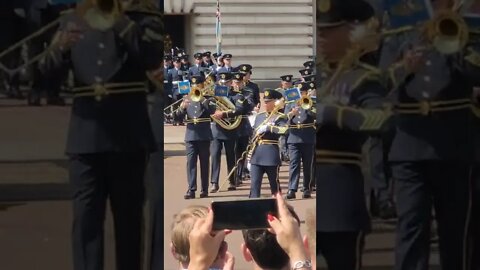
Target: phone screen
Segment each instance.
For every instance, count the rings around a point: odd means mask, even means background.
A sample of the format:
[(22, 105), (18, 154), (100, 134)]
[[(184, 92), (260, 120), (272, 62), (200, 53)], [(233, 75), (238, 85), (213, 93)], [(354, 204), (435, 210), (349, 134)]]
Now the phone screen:
[(267, 214), (271, 214), (278, 217), (277, 201), (273, 198), (271, 199), (253, 199), (247, 200), (212, 202), (212, 208), (214, 215), (213, 230), (218, 230), (229, 229), (233, 230), (252, 229), (262, 229), (270, 227), (267, 221)]

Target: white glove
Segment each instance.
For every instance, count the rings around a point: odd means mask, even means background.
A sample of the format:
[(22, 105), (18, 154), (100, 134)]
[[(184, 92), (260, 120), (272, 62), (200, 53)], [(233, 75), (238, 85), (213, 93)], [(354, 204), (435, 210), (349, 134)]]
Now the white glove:
[(249, 162), (248, 161), (247, 166), (248, 171), (252, 170), (251, 169), (251, 163)]
[(267, 129), (267, 125), (263, 125), (258, 128), (256, 133), (257, 135), (265, 133)]

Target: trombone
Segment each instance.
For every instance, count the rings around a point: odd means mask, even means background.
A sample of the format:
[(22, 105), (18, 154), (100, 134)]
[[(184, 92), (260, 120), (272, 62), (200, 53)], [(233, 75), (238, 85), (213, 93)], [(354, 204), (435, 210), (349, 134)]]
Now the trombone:
[[(35, 32), (12, 45), (8, 48), (0, 53), (0, 62), (2, 62), (1, 59), (10, 53), (16, 50), (21, 48), (24, 44), (38, 37), (54, 28), (58, 28), (63, 17), (59, 16), (60, 17), (51, 22)], [(21, 71), (25, 68), (37, 62), (45, 57), (49, 53), (51, 49), (49, 48), (39, 54), (33, 57), (23, 64), (16, 68), (10, 69), (0, 64), (0, 70), (2, 70), (11, 76)]]

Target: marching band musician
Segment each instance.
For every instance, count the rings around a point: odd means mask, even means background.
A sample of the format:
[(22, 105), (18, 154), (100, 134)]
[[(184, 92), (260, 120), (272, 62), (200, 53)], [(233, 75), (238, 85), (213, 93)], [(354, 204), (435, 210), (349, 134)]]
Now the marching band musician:
[[(279, 143), (280, 146), (281, 160), (287, 162), (290, 160), (287, 142), (288, 134), (287, 134), (280, 136)], [(293, 87), (293, 75), (284, 75), (280, 77), (281, 79), (281, 87), (277, 90), (283, 95), (285, 95), (285, 91)], [(284, 108), (283, 108), (279, 111), (282, 113), (284, 112)]]
[(252, 69), (253, 67), (249, 64), (242, 64), (237, 67), (237, 71), (244, 74), (244, 82), (246, 87), (252, 90), (254, 107), (259, 107), (260, 105), (260, 90), (258, 84), (255, 83), (251, 81)]
[(188, 71), (188, 75), (190, 79), (193, 76), (201, 76), (205, 78), (205, 75), (203, 69), (204, 68), (203, 61), (203, 54), (201, 53), (195, 53), (194, 56), (195, 64), (190, 67)]
[[(144, 71), (160, 69), (163, 47), (162, 43), (151, 38), (151, 32), (159, 36), (157, 24), (161, 25), (161, 21), (147, 18), (136, 23), (125, 16), (118, 1), (91, 1), (87, 0), (81, 3), (77, 11), (66, 14), (61, 23), (56, 41), (52, 43), (49, 54), (41, 61), (42, 70), (47, 73), (70, 66), (74, 73), (77, 87), (74, 96), (66, 152), (70, 158), (70, 178), (73, 188), (73, 270), (98, 270), (103, 269), (104, 224), (107, 199), (110, 200), (115, 226), (115, 237), (117, 269), (140, 270), (142, 263), (142, 239), (144, 192), (144, 176), (149, 153), (154, 150), (155, 144), (149, 119), (145, 85), (146, 76)], [(144, 54), (151, 55), (150, 59), (145, 59)]]
[[(177, 56), (173, 57), (173, 68), (169, 69), (168, 74), (167, 81), (172, 83), (173, 85), (173, 94), (172, 99), (173, 103), (174, 103), (183, 98), (183, 94), (180, 94), (178, 84), (179, 82), (184, 80), (184, 71), (182, 68), (181, 58)], [(174, 119), (174, 127), (178, 124), (183, 125), (183, 119)], [(173, 108), (174, 110), (178, 108)]]
[[(216, 111), (213, 117), (220, 118), (225, 118), (241, 116), (242, 117), (240, 125), (236, 130), (237, 139), (235, 145), (235, 157), (237, 161), (240, 158), (242, 154), (247, 148), (250, 137), (252, 134), (252, 128), (249, 122), (248, 117), (253, 108), (253, 100), (251, 91), (245, 88), (243, 80), (244, 75), (241, 73), (233, 73), (232, 87), (235, 94), (232, 99), (235, 105), (235, 110), (226, 112)], [(228, 190), (236, 190), (236, 187), (241, 183), (245, 165), (244, 160), (240, 160), (237, 169), (235, 176), (235, 182), (229, 184)]]
[[(382, 109), (384, 97), (387, 92), (380, 82), (380, 71), (361, 62), (361, 55), (350, 55), (350, 51), (364, 39), (373, 40), (369, 36), (371, 30), (365, 25), (374, 14), (371, 6), (362, 0), (339, 0), (330, 2), (329, 8), (317, 3), (316, 25), (318, 34), (317, 41), (317, 55), (323, 55), (323, 66), (318, 66), (319, 81), (323, 83), (323, 89), (317, 92), (317, 98), (322, 97), (317, 103), (316, 163), (317, 235), (317, 252), (325, 258), (329, 269), (340, 269), (344, 270), (361, 268), (361, 252), (363, 248), (364, 234), (371, 230), (364, 192), (364, 180), (361, 167), (362, 147), (369, 133), (379, 132), (390, 115)], [(347, 55), (351, 59), (343, 59)]]
[(211, 68), (214, 64), (214, 63), (211, 57), (212, 55), (210, 51), (205, 51), (207, 52), (204, 52), (202, 56), (203, 56), (203, 63), (205, 67)]
[[(296, 103), (290, 103), (286, 105), (285, 112), (288, 117), (289, 135), (287, 141), (290, 159), (289, 168), (289, 186), (286, 198), (288, 199), (292, 199), (296, 198), (296, 193), (299, 185), (301, 166), (303, 162), (303, 194), (302, 198), (311, 198), (311, 193), (310, 188), (315, 139), (315, 122), (316, 112), (313, 101), (310, 108), (304, 108)], [(315, 82), (301, 83), (301, 100), (308, 97), (307, 93), (309, 89), (315, 89)]]
[(276, 101), (283, 99), (283, 95), (279, 92), (275, 90), (266, 89), (264, 92), (264, 98), (265, 112), (259, 113), (256, 118), (254, 127), (255, 133), (253, 141), (256, 146), (251, 153), (251, 158), (249, 163), (251, 179), (250, 198), (258, 198), (261, 194), (261, 187), (263, 176), (266, 172), (269, 181), (272, 195), (280, 191), (279, 176), (279, 170), (281, 163), (279, 149), (279, 136), (285, 134), (288, 130), (286, 115), (278, 112)]
[[(191, 96), (186, 96), (179, 109), (174, 112), (174, 117), (182, 118), (186, 118), (185, 122), (187, 123), (185, 136), (187, 161), (187, 167), (188, 189), (184, 197), (186, 199), (194, 199), (197, 188), (197, 160), (200, 160), (200, 169), (201, 189), (200, 198), (204, 198), (208, 196), (209, 171), (210, 145), (213, 138), (210, 124), (211, 120), (210, 116), (215, 112), (215, 108), (210, 99), (204, 97), (198, 101), (192, 100)], [(195, 87), (201, 89), (204, 87), (204, 80), (202, 76), (191, 76), (192, 92)]]
[[(211, 146), (211, 182), (212, 186), (211, 191), (213, 193), (218, 191), (219, 187), (219, 183), (221, 159), (222, 146), (224, 147), (225, 151), (228, 173), (235, 167), (235, 145), (237, 137), (238, 128), (233, 130), (229, 130), (225, 129), (215, 122), (212, 122), (212, 128), (213, 140)], [(228, 72), (224, 72), (219, 74), (219, 85), (223, 85), (231, 88), (232, 73)], [(224, 113), (226, 118), (228, 113), (225, 113), (217, 110), (215, 114), (211, 117), (218, 117), (220, 118), (224, 116)], [(230, 187), (235, 187), (235, 177), (233, 174), (229, 179)], [(233, 100), (233, 96), (237, 93), (229, 90), (229, 98), (235, 103)]]
[[(435, 33), (435, 38), (430, 42), (414, 27), (409, 31), (405, 31), (389, 36), (391, 42), (402, 38), (403, 50), (397, 50), (392, 58), (401, 60), (392, 66), (390, 74), (396, 90), (392, 96), (395, 100), (394, 107), (396, 114), (396, 133), (393, 139), (389, 155), (389, 161), (392, 166), (392, 173), (395, 180), (395, 194), (398, 218), (395, 269), (429, 269), (430, 237), (433, 208), (438, 229), (440, 261), (442, 269), (467, 269), (469, 262), (469, 250), (471, 211), (471, 189), (472, 139), (478, 135), (473, 134), (471, 119), (470, 100), (472, 93), (471, 80), (478, 81), (478, 62), (470, 57), (479, 53), (465, 50), (462, 44), (468, 30), (456, 22), (457, 35), (454, 42), (442, 40), (443, 32)], [(427, 23), (439, 23), (436, 16), (446, 11), (452, 16), (461, 16), (452, 10), (452, 1), (436, 0), (432, 2), (434, 15)], [(471, 61), (476, 72), (469, 74), (472, 67), (466, 66)], [(412, 3), (420, 7), (424, 4), (413, 0)], [(389, 58), (389, 54), (381, 57)], [(395, 8), (391, 9), (392, 16)]]

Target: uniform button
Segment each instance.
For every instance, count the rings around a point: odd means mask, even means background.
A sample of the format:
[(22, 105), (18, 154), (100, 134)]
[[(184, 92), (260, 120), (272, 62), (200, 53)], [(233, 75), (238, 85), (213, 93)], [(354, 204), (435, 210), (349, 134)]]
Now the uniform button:
[(95, 76), (95, 80), (97, 83), (101, 83), (103, 80), (101, 77), (97, 76)]
[(432, 66), (430, 65), (432, 64), (430, 60), (428, 60), (427, 62), (426, 60), (426, 65), (428, 66)]
[(82, 34), (78, 37), (81, 39), (84, 39), (85, 36)]
[(102, 60), (98, 60), (97, 63), (99, 66), (103, 65), (103, 61)]
[(424, 76), (424, 81), (426, 82), (430, 82), (430, 78), (431, 80), (430, 76)]
[(428, 92), (422, 91), (422, 96), (425, 98), (429, 98), (430, 96)]
[(104, 49), (105, 47), (106, 46), (102, 43), (99, 43), (98, 45), (100, 49)]

